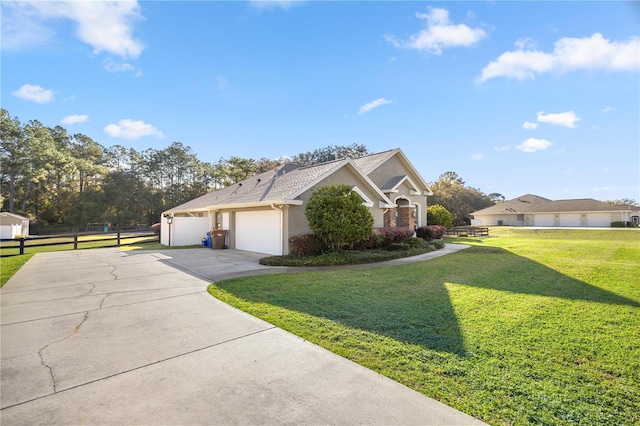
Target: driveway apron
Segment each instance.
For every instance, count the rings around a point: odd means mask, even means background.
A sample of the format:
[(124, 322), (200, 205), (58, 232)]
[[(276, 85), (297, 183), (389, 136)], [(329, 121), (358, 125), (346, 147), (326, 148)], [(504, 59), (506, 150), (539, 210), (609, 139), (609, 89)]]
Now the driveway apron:
[(1, 314), (0, 422), (7, 425), (58, 424), (376, 424), (484, 424), (475, 419), (215, 299), (206, 292), (209, 281), (200, 278), (282, 272), (286, 270), (258, 266), (259, 255), (234, 251), (184, 250), (125, 252), (114, 248), (37, 254), (0, 290)]

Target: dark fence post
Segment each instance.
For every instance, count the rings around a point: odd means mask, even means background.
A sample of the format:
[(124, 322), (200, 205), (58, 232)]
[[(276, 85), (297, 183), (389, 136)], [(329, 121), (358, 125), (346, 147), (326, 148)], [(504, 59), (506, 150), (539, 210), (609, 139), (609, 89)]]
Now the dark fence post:
[(24, 244), (25, 240), (24, 238), (20, 238), (20, 243), (19, 254), (22, 255), (24, 254)]
[(77, 250), (78, 246), (78, 235), (76, 234), (74, 234), (74, 250)]
[(117, 233), (117, 247), (120, 247), (120, 239), (121, 235), (119, 230)]

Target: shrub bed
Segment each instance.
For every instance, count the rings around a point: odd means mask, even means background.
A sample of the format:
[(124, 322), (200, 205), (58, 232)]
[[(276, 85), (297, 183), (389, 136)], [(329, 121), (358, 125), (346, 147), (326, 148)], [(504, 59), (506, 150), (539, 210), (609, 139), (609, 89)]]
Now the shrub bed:
[(400, 243), (408, 239), (412, 238), (414, 234), (414, 230), (409, 228), (383, 227), (374, 229), (370, 237), (357, 246), (358, 249), (377, 249), (390, 247), (393, 243)]
[(290, 246), (290, 250), (291, 254), (298, 255), (306, 256), (317, 255), (322, 252), (322, 244), (321, 240), (312, 234), (307, 234), (309, 235), (295, 236), (289, 239)]
[(616, 228), (632, 227), (636, 227), (637, 225), (632, 222), (618, 221), (611, 223), (611, 227)]
[(391, 251), (393, 250), (367, 250), (361, 251), (355, 250), (351, 250), (327, 252), (314, 256), (287, 255), (281, 256), (271, 256), (260, 259), (260, 264), (270, 266), (328, 266), (358, 264), (372, 263), (385, 261), (418, 255), (434, 250), (431, 245), (426, 249), (412, 248), (403, 243), (410, 249)]
[(428, 242), (432, 240), (436, 240), (441, 239), (445, 236), (447, 228), (443, 226), (439, 225), (430, 225), (417, 228), (416, 233), (417, 237), (425, 240)]

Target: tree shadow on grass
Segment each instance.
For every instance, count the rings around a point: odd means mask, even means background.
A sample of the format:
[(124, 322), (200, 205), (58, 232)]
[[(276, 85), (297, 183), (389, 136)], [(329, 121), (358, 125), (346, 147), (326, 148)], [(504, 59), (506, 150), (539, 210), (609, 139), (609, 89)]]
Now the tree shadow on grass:
[(467, 250), (432, 260), (398, 266), (308, 273), (303, 284), (296, 279), (293, 285), (287, 275), (262, 276), (258, 279), (222, 281), (216, 285), (240, 298), (253, 302), (269, 304), (335, 321), (346, 326), (386, 336), (400, 341), (462, 356), (466, 355), (464, 337), (445, 284), (450, 283), (508, 292), (599, 303), (640, 307), (640, 303), (567, 276), (541, 264), (499, 248), (474, 247)]

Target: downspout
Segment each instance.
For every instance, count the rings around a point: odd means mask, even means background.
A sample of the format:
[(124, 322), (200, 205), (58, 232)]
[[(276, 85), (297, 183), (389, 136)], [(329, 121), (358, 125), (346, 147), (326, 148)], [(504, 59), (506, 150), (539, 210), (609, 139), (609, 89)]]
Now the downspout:
[(284, 209), (283, 211), (284, 205), (277, 206), (273, 203), (270, 204), (271, 208), (275, 210), (279, 210), (280, 212), (280, 242), (282, 254), (286, 253), (285, 252), (284, 245)]

